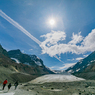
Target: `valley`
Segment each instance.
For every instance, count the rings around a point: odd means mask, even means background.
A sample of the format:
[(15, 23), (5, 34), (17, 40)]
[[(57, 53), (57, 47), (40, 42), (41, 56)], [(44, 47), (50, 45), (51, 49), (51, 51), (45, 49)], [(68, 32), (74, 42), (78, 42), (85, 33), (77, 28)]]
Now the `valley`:
[[(8, 89), (6, 85), (5, 90), (2, 91), (2, 85), (0, 85), (0, 95), (95, 95), (95, 81), (93, 80), (85, 80), (81, 78), (76, 78), (79, 80), (74, 80), (74, 77), (76, 76), (71, 77), (73, 76), (67, 75), (68, 76), (66, 80), (65, 82), (65, 78), (66, 78), (64, 75), (59, 75), (63, 77), (59, 77), (58, 80), (54, 81), (56, 76), (57, 75), (52, 75), (53, 77), (52, 76), (52, 81), (44, 81), (44, 83), (39, 82), (38, 83), (40, 77), (40, 79), (43, 78), (41, 79), (46, 80), (46, 77), (42, 76), (35, 79), (31, 81), (24, 83), (19, 83), (19, 85), (16, 90), (14, 90), (14, 86), (12, 83), (12, 86), (10, 90), (8, 92)], [(67, 79), (69, 78), (72, 77), (72, 79), (71, 80)], [(48, 75), (48, 77), (51, 77), (51, 75)], [(60, 80), (63, 79), (63, 81)], [(38, 80), (38, 81), (34, 81), (37, 80)], [(46, 74), (45, 76), (47, 76)], [(55, 82), (52, 82), (53, 81)]]

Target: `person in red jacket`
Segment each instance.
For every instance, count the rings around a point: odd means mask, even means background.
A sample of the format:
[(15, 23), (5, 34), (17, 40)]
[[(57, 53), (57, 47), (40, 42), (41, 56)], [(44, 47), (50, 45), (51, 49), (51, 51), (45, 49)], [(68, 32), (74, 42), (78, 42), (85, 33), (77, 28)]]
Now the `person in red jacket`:
[(4, 90), (5, 87), (8, 82), (7, 79), (3, 82), (3, 86), (2, 90)]

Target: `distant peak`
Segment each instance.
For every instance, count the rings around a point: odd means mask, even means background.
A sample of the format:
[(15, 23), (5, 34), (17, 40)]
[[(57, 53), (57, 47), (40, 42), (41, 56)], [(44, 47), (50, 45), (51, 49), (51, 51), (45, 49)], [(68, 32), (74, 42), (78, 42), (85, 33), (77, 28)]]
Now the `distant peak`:
[(7, 52), (9, 52), (17, 54), (21, 54), (21, 53), (20, 49), (15, 49), (17, 50), (11, 50)]

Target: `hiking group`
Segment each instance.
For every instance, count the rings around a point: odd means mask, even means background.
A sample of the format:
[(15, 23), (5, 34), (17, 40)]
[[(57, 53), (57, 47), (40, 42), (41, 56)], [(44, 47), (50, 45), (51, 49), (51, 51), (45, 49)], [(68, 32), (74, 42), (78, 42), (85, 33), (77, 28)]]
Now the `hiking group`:
[[(8, 82), (7, 79), (3, 82), (3, 86), (2, 90), (4, 90), (5, 87)], [(15, 91), (18, 85), (18, 81), (17, 80), (14, 84), (15, 88)], [(11, 84), (10, 82), (8, 85), (8, 91), (10, 89), (12, 85)]]

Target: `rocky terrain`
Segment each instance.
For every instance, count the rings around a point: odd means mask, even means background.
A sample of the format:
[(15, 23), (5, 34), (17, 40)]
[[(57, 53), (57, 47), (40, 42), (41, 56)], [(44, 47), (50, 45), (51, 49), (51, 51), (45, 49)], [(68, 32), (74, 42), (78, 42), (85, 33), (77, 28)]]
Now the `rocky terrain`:
[[(95, 51), (93, 52), (89, 55), (83, 59), (79, 60), (76, 64), (70, 67), (66, 70), (64, 70), (71, 73), (82, 72), (87, 68), (94, 63), (95, 63)], [(95, 70), (95, 69), (94, 68), (94, 70)]]
[(85, 81), (80, 81), (66, 82), (54, 82), (48, 83), (38, 84), (34, 84), (28, 83), (24, 85), (23, 85), (21, 89), (24, 89), (26, 91), (31, 92), (31, 94), (28, 95), (32, 95), (32, 92), (35, 91), (36, 94), (33, 95), (95, 95), (95, 81), (93, 80), (83, 80)]
[(71, 73), (76, 76), (81, 77), (83, 78), (92, 80), (95, 79), (95, 51), (93, 52), (85, 58), (79, 61), (74, 65), (70, 67), (66, 70), (64, 71)]

